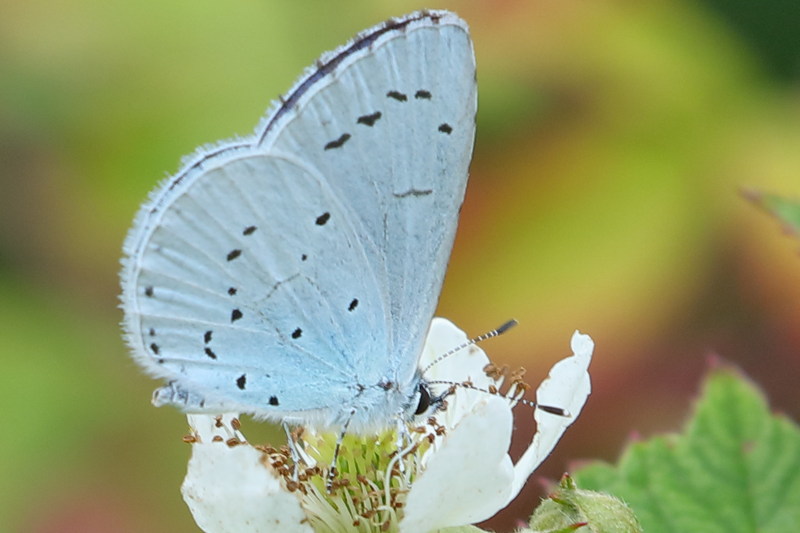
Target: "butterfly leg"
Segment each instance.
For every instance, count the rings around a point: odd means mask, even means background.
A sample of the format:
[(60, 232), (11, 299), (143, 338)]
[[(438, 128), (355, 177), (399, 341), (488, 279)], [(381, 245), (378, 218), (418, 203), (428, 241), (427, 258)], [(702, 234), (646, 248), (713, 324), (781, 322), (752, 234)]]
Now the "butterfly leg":
[(326, 489), (328, 493), (332, 492), (333, 481), (337, 472), (336, 466), (341, 445), (346, 434), (352, 418), (356, 411), (354, 407), (350, 412), (338, 436), (330, 468), (327, 476)]
[[(402, 416), (398, 415), (395, 419), (396, 425), (396, 447), (398, 455), (404, 452), (406, 446), (412, 444), (412, 439), (407, 426)], [(401, 456), (398, 465), (400, 472), (404, 474), (404, 462)]]
[(296, 439), (295, 435), (290, 428), (287, 422), (283, 421), (281, 424), (287, 436), (287, 442), (293, 462), (293, 474), (292, 478), (296, 483), (298, 480), (298, 469), (301, 462), (304, 462), (304, 457), (306, 454), (301, 453), (299, 444)]

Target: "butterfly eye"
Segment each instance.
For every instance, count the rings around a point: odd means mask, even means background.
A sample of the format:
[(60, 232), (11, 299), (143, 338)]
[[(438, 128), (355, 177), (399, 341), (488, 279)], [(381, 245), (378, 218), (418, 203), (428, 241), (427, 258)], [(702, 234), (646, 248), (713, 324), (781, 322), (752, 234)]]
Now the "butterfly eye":
[(420, 393), (419, 402), (416, 410), (414, 415), (421, 415), (427, 411), (431, 404), (431, 397), (429, 389), (426, 385), (421, 383), (419, 386), (419, 395)]

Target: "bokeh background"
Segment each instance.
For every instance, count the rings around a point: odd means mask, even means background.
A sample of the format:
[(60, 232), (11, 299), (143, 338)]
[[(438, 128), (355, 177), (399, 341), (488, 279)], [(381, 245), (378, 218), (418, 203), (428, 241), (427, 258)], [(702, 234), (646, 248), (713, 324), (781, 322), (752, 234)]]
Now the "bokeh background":
[[(774, 408), (798, 419), (800, 365), (800, 244), (782, 234), (778, 224), (741, 198), (743, 186), (797, 197), (800, 192), (800, 5), (795, 0), (611, 1), (444, 1), (435, 6), (414, 1), (232, 1), (0, 0), (0, 455), (0, 530), (26, 532), (197, 532), (178, 492), (190, 449), (180, 441), (187, 424), (179, 413), (148, 404), (155, 383), (141, 374), (128, 357), (119, 335), (118, 272), (121, 243), (139, 203), (161, 178), (178, 169), (179, 158), (201, 144), (250, 132), (266, 108), (318, 55), (380, 20), (425, 6), (455, 9), (472, 27), (479, 68), (478, 136), (469, 190), (439, 312), (475, 335), (515, 316), (522, 325), (483, 346), (498, 363), (527, 366), (529, 381), (538, 383), (557, 359), (568, 354), (570, 334), (577, 328), (592, 335), (597, 344), (593, 367), (594, 391), (586, 410), (516, 503), (487, 524), (505, 532), (532, 510), (547, 478), (554, 478), (580, 459), (615, 460), (628, 440), (681, 428), (713, 355), (738, 365), (767, 392)], [(530, 411), (518, 411), (519, 445), (531, 437)]]

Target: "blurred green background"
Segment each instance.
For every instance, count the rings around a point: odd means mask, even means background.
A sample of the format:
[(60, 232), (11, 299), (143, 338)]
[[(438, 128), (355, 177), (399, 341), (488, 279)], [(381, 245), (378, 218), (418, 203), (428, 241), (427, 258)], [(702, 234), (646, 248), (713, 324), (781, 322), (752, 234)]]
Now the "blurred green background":
[[(793, 197), (800, 195), (800, 6), (795, 0), (678, 2), (492, 1), (449, 1), (434, 6), (410, 1), (213, 1), (0, 0), (0, 406), (3, 410), (0, 443), (0, 530), (21, 532), (198, 531), (178, 494), (190, 449), (179, 440), (186, 431), (185, 417), (171, 410), (153, 408), (148, 401), (155, 383), (138, 372), (119, 337), (118, 276), (121, 242), (137, 208), (150, 189), (198, 145), (250, 132), (268, 105), (320, 54), (381, 20), (426, 6), (453, 9), (471, 24), (478, 62), (480, 105), (477, 143), (469, 189), (439, 311), (474, 336), (514, 316), (522, 325), (483, 346), (496, 362), (527, 366), (529, 382), (538, 383), (557, 359), (568, 354), (570, 333), (576, 328), (593, 336), (597, 344), (593, 366), (594, 392), (585, 412), (515, 504), (488, 524), (504, 531), (529, 514), (543, 489), (536, 479), (557, 477), (575, 458), (615, 459), (627, 440), (681, 427), (711, 355), (736, 363), (767, 391), (775, 408), (797, 419), (800, 369), (800, 244), (781, 234), (779, 225), (740, 198), (743, 185)], [(531, 437), (530, 411), (518, 411), (519, 445)]]

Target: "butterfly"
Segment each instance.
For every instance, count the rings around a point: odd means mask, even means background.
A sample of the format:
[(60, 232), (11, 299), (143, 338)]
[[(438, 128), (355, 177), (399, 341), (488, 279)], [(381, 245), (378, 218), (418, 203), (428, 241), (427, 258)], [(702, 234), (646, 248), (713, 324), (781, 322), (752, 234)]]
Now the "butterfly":
[(449, 11), (419, 11), (372, 27), (337, 49), (322, 55), (274, 106), (250, 137), (221, 143), (192, 155), (180, 171), (159, 185), (139, 211), (125, 241), (121, 278), (125, 336), (133, 357), (150, 375), (168, 382), (153, 393), (155, 405), (173, 405), (188, 413), (247, 412), (259, 418), (363, 433), (383, 429), (398, 420), (410, 420), (436, 402), (417, 363), (438, 301), (457, 226), (474, 142), (477, 95), (474, 52), (466, 23)]

